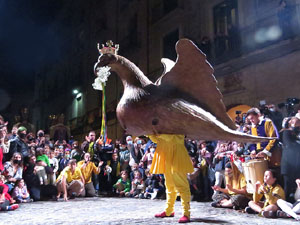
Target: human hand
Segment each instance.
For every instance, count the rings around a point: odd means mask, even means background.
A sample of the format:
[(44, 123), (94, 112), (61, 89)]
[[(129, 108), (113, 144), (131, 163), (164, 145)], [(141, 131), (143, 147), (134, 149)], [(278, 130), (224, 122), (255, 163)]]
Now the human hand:
[(233, 191), (233, 189), (232, 185), (228, 184), (227, 183), (226, 187), (229, 191)]
[(268, 156), (263, 152), (259, 152), (256, 156), (256, 157), (261, 158), (265, 158)]
[(67, 194), (64, 194), (64, 201), (68, 201), (68, 199)]
[(300, 179), (296, 179), (296, 183), (298, 187), (299, 189), (300, 187)]
[(252, 152), (251, 150), (250, 156), (251, 158), (255, 158), (256, 156), (256, 151), (254, 149)]
[(88, 142), (90, 142), (90, 138), (87, 136), (85, 136), (85, 140)]

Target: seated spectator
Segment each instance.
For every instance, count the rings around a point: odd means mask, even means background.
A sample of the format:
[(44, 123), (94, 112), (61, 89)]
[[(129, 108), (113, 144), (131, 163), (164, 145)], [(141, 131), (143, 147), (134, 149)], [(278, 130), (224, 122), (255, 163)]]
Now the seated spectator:
[(37, 173), (38, 168), (36, 165), (36, 159), (35, 155), (30, 155), (29, 158), (29, 160), (27, 164), (25, 164), (24, 175), (24, 180), (31, 195), (34, 201), (39, 201), (41, 198), (41, 193), (40, 178)]
[(89, 154), (88, 152), (84, 154), (84, 160), (80, 161), (77, 166), (80, 169), (85, 181), (85, 187), (84, 185), (85, 190), (82, 192), (82, 196), (92, 197), (96, 194), (94, 186), (92, 180), (92, 175), (93, 173), (97, 175), (98, 174), (100, 173), (101, 167), (103, 165), (103, 161), (99, 162), (98, 167), (92, 162), (91, 161), (90, 152)]
[(62, 192), (65, 201), (68, 201), (68, 196), (72, 198), (76, 196), (81, 196), (83, 192), (84, 194), (84, 187), (85, 181), (80, 169), (76, 167), (76, 160), (73, 159), (69, 161), (68, 165), (61, 173), (58, 178), (56, 182), (57, 188), (58, 193), (57, 198), (59, 198)]
[(9, 188), (9, 192), (12, 191), (15, 186), (16, 181), (22, 179), (23, 170), (23, 166), (22, 157), (21, 153), (17, 152), (15, 152), (12, 157), (10, 161), (7, 161), (4, 165), (4, 170), (3, 174), (5, 177), (7, 181), (6, 184), (7, 184)]
[(218, 194), (217, 194), (213, 196), (214, 203), (210, 204), (214, 207), (230, 208), (239, 209), (243, 209), (247, 206), (249, 201), (250, 201), (250, 197), (247, 193), (246, 186), (246, 181), (243, 175), (238, 169), (233, 162), (230, 162), (226, 164), (225, 172), (226, 184), (226, 188), (222, 188), (219, 186), (213, 186), (213, 189), (222, 193)]
[(138, 197), (143, 191), (144, 193), (144, 187), (145, 187), (142, 176), (141, 172), (138, 170), (134, 170), (133, 173), (133, 179), (131, 183), (131, 190), (129, 196), (130, 197)]
[(12, 196), (18, 203), (23, 203), (32, 202), (33, 200), (34, 199), (30, 199), (30, 196), (25, 183), (23, 179), (16, 181), (16, 185), (13, 191)]
[(10, 202), (6, 199), (4, 191), (4, 187), (2, 186), (0, 186), (0, 211), (9, 211), (14, 210), (20, 207), (19, 206), (18, 204), (14, 204), (10, 205)]
[(3, 191), (5, 195), (6, 201), (7, 199), (10, 203), (11, 204), (15, 203), (15, 201), (10, 195), (8, 192), (8, 187), (5, 183), (6, 181), (4, 176), (2, 175), (0, 175), (0, 186), (4, 187), (3, 188)]
[(124, 171), (121, 171), (121, 177), (117, 182), (117, 183), (112, 186), (114, 187), (116, 194), (118, 194), (120, 197), (124, 196), (128, 196), (130, 192), (130, 179), (128, 177), (128, 172), (126, 170), (122, 170)]
[[(264, 174), (264, 184), (262, 184), (258, 181), (255, 186), (255, 192), (253, 196), (253, 201), (249, 201), (249, 207), (246, 207), (245, 211), (250, 214), (259, 213), (263, 216), (268, 218), (272, 218), (276, 217), (276, 211), (279, 209), (276, 203), (277, 203), (278, 199), (285, 199), (285, 196), (284, 191), (281, 186), (277, 183), (277, 173), (273, 170), (266, 170)], [(263, 196), (265, 197), (265, 201), (263, 202), (260, 201)]]
[(165, 194), (165, 188), (163, 183), (159, 175), (153, 174), (151, 174), (149, 169), (146, 169), (145, 172), (146, 176), (145, 185), (145, 191), (142, 196), (141, 194), (140, 197), (141, 198), (149, 198), (154, 199), (161, 196), (161, 194)]
[(294, 196), (296, 201), (294, 204), (288, 202), (282, 199), (278, 199), (277, 202), (277, 204), (282, 211), (278, 210), (276, 214), (277, 217), (287, 218), (292, 217), (299, 221), (300, 221), (300, 179), (296, 179), (297, 188), (296, 192)]

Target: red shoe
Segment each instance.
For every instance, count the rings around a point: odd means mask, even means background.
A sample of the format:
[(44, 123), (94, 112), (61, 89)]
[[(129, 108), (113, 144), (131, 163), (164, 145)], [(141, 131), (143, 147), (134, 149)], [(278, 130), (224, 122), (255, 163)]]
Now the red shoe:
[(14, 204), (9, 206), (8, 207), (8, 211), (14, 210), (19, 208), (19, 205), (18, 204)]
[(186, 216), (182, 216), (179, 220), (178, 222), (181, 223), (186, 223), (190, 222), (190, 218)]
[(156, 214), (155, 215), (156, 218), (172, 217), (174, 217), (175, 213), (174, 212), (170, 214), (172, 215), (167, 216), (165, 210), (164, 212)]

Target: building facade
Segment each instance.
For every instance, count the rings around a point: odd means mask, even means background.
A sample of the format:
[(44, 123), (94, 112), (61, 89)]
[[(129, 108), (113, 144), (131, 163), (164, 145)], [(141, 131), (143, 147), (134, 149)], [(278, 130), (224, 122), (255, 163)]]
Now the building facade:
[[(93, 72), (93, 66), (99, 55), (95, 44), (112, 40), (120, 45), (119, 54), (134, 62), (152, 81), (156, 80), (162, 72), (161, 58), (165, 57), (176, 61), (175, 43), (181, 38), (190, 38), (206, 54), (208, 60), (214, 68), (218, 86), (224, 97), (224, 102), (227, 108), (241, 104), (252, 106), (257, 106), (261, 103), (274, 104), (285, 102), (287, 98), (300, 98), (298, 87), (300, 83), (300, 67), (296, 65), (300, 58), (300, 0), (289, 0), (285, 1), (269, 0), (151, 0), (144, 1), (136, 0), (117, 0), (103, 1), (91, 1), (77, 5), (66, 3), (57, 18), (74, 27), (78, 31), (65, 42), (74, 43), (67, 58), (63, 61), (42, 69), (36, 76), (36, 92), (34, 110), (35, 126), (43, 128), (49, 126), (58, 113), (64, 113), (73, 134), (78, 137), (83, 137), (90, 129), (99, 131), (101, 124), (101, 92), (93, 90), (91, 85), (94, 79)], [(107, 103), (108, 137), (114, 139), (123, 137), (124, 133), (117, 120), (115, 109), (123, 91), (122, 85), (116, 74), (112, 74), (107, 83)], [(82, 96), (77, 98), (72, 93), (72, 89), (78, 89)], [(57, 32), (66, 32), (60, 28), (57, 28)], [(78, 7), (82, 13), (78, 16)]]

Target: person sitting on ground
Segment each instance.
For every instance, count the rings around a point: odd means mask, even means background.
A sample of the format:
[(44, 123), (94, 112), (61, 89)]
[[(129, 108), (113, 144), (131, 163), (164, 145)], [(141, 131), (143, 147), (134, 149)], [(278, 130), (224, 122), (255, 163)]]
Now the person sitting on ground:
[(8, 193), (9, 192), (12, 191), (15, 186), (15, 182), (20, 179), (22, 179), (23, 169), (22, 157), (21, 153), (17, 152), (15, 152), (12, 157), (10, 161), (7, 161), (4, 165), (4, 170), (3, 174), (5, 177), (7, 181), (6, 184), (8, 185), (9, 189)]
[(154, 199), (158, 197), (165, 192), (165, 190), (163, 185), (161, 182), (159, 175), (153, 174), (150, 173), (150, 169), (146, 169), (145, 172), (146, 177), (147, 177), (145, 181), (145, 190), (143, 194), (144, 195), (140, 195), (140, 198), (145, 198), (150, 199), (148, 198)]
[(11, 204), (15, 203), (15, 201), (10, 195), (8, 192), (8, 187), (5, 183), (6, 181), (4, 176), (2, 175), (0, 175), (0, 186), (4, 187), (3, 188), (3, 190), (6, 200), (8, 200)]
[(139, 170), (135, 170), (134, 172), (133, 170), (133, 176), (134, 176), (132, 181), (131, 184), (131, 190), (129, 196), (130, 197), (137, 197), (143, 192), (145, 187), (141, 172)]
[(277, 217), (288, 218), (288, 217), (292, 217), (296, 219), (298, 221), (300, 221), (300, 179), (296, 179), (297, 189), (295, 193), (294, 197), (296, 201), (294, 204), (288, 202), (282, 199), (279, 199), (277, 200), (277, 204), (281, 210), (278, 210), (276, 214)]
[[(278, 181), (277, 174), (275, 170), (270, 169), (265, 171), (264, 176), (264, 184), (262, 184), (258, 181), (255, 186), (255, 192), (253, 196), (253, 201), (248, 202), (249, 207), (246, 207), (245, 211), (248, 213), (253, 214), (258, 213), (265, 217), (269, 218), (273, 218), (276, 217), (276, 211), (279, 209), (276, 203), (277, 203), (278, 199), (282, 199), (285, 200), (285, 194), (283, 188), (276, 182)], [(260, 199), (264, 196), (266, 201), (262, 202), (261, 203)]]
[(26, 184), (25, 184), (23, 179), (16, 181), (16, 185), (13, 191), (12, 196), (16, 201), (16, 202), (21, 203), (26, 203), (34, 201), (32, 200), (34, 199), (30, 199), (30, 195), (27, 189), (27, 188)]
[(19, 206), (18, 204), (14, 204), (10, 205), (10, 202), (6, 199), (4, 191), (4, 187), (2, 186), (0, 186), (0, 211), (9, 211), (14, 210), (20, 207)]
[(76, 167), (76, 161), (77, 160), (74, 159), (70, 160), (68, 165), (61, 173), (57, 179), (56, 184), (58, 193), (57, 198), (61, 197), (60, 196), (62, 192), (63, 193), (65, 202), (66, 201), (68, 201), (68, 196), (72, 198), (76, 196), (81, 196), (83, 192), (84, 194), (84, 187), (85, 181), (80, 169)]
[(100, 173), (101, 167), (103, 165), (103, 161), (100, 161), (97, 168), (93, 162), (91, 162), (91, 158), (90, 153), (89, 154), (88, 152), (84, 154), (84, 160), (80, 161), (77, 166), (81, 171), (85, 181), (85, 191), (83, 191), (82, 196), (92, 197), (96, 194), (94, 186), (92, 180), (92, 175), (93, 173), (97, 175), (98, 174)]
[(246, 186), (246, 181), (243, 174), (240, 172), (233, 162), (230, 162), (226, 164), (225, 168), (225, 172), (226, 188), (222, 188), (219, 186), (213, 186), (212, 188), (217, 191), (220, 191), (221, 193), (214, 195), (213, 198), (214, 202), (210, 206), (217, 207), (226, 208), (243, 209), (247, 206), (249, 201), (250, 201), (250, 197), (247, 193)]
[(113, 188), (115, 189), (116, 195), (117, 193), (120, 197), (124, 196), (128, 196), (130, 192), (130, 179), (128, 177), (128, 172), (126, 170), (122, 170), (124, 171), (121, 171), (121, 177), (117, 182), (117, 183), (113, 185)]

